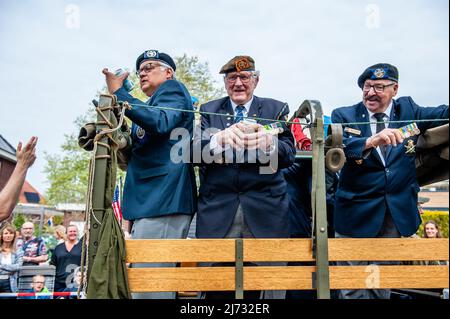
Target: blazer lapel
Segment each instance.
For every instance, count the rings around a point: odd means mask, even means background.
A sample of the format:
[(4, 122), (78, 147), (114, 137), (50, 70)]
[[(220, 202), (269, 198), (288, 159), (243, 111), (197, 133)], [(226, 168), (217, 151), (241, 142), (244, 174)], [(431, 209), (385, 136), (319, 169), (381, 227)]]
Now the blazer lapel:
[[(399, 115), (398, 104), (394, 99), (393, 102), (391, 113), (389, 119), (390, 122), (388, 126), (390, 128), (398, 128), (405, 124), (399, 123), (392, 123), (392, 121), (398, 121), (399, 119)], [(388, 145), (386, 151), (386, 163), (388, 159), (391, 152), (393, 148), (392, 145)], [(397, 148), (401, 146), (402, 145), (398, 145)]]
[[(357, 109), (356, 120), (358, 122), (370, 122), (370, 119), (367, 111), (363, 103), (361, 103)], [(358, 125), (356, 125), (361, 132), (362, 133), (361, 135), (366, 137), (370, 137), (372, 134), (370, 127), (370, 125), (362, 124)]]
[(258, 97), (254, 96), (253, 100), (248, 113), (247, 116), (248, 118), (252, 118), (261, 117), (261, 105)]
[(222, 124), (222, 129), (225, 129), (229, 127), (234, 124), (234, 119), (233, 114), (234, 116), (234, 112), (232, 109), (230, 100), (229, 98), (224, 100), (224, 102), (221, 107), (219, 113), (224, 114), (224, 115), (219, 116)]

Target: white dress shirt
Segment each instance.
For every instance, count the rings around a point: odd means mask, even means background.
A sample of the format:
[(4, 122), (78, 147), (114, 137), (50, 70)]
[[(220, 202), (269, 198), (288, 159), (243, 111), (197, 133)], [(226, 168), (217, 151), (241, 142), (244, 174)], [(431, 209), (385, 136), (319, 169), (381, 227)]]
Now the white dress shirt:
[[(371, 124), (370, 124), (372, 136), (376, 134), (376, 128), (377, 120), (374, 115), (376, 113), (371, 112), (370, 110), (366, 108), (368, 112)], [(388, 127), (388, 123), (387, 122), (389, 121), (393, 103), (392, 99), (387, 109), (385, 110), (383, 119), (386, 125), (386, 129)], [(376, 149), (382, 161), (384, 166), (386, 165), (385, 160), (382, 154), (380, 147), (378, 146)]]
[[(213, 150), (214, 154), (217, 154), (222, 152), (230, 148), (230, 145), (228, 144), (223, 147), (222, 146), (218, 144), (217, 139), (216, 133), (211, 137), (210, 144), (210, 149)], [(253, 101), (253, 95), (252, 97), (247, 103), (243, 104), (244, 108), (243, 113), (244, 118), (246, 118), (250, 109), (251, 105)], [(233, 115), (236, 115), (236, 108), (238, 105), (230, 99), (231, 104), (233, 111)]]

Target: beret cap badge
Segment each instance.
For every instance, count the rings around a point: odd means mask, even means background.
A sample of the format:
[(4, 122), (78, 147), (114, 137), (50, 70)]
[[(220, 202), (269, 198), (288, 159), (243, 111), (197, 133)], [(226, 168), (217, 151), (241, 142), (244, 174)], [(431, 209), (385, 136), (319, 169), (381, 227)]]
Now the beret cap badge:
[(237, 73), (242, 71), (250, 68), (250, 63), (248, 59), (244, 57), (245, 58), (243, 58), (236, 60), (235, 65)]
[(374, 77), (379, 79), (384, 78), (386, 73), (384, 69), (380, 68), (378, 68), (374, 70), (373, 73)]
[(145, 58), (155, 58), (156, 56), (156, 59), (158, 55), (158, 51), (154, 50), (147, 50), (145, 53)]

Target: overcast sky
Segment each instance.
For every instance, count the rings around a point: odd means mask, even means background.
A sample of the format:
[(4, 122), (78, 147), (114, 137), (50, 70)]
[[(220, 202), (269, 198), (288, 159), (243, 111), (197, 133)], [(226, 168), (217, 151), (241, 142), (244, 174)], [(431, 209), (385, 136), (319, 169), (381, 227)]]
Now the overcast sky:
[(379, 62), (390, 62), (399, 68), (400, 78), (399, 96), (411, 95), (419, 105), (430, 106), (449, 103), (449, 0), (315, 0), (276, 0), (240, 1), (232, 0), (72, 1), (0, 1), (0, 113), (1, 119), (0, 134), (15, 146), (33, 135), (39, 136), (38, 159), (28, 175), (28, 181), (43, 193), (48, 186), (43, 170), (45, 164), (43, 153), (57, 154), (64, 139), (64, 135), (76, 131), (73, 121), (91, 107), (89, 103), (105, 83), (100, 69), (120, 67), (134, 68), (136, 57), (147, 49), (158, 49), (173, 56), (196, 55), (203, 62), (208, 62), (214, 78), (220, 83), (219, 68), (235, 55), (245, 54), (253, 57), (261, 74), (260, 83), (254, 94), (288, 102), (293, 112), (304, 99), (316, 99), (322, 102), (326, 115), (335, 107), (354, 104), (360, 101), (361, 92), (356, 83), (357, 77), (366, 67)]

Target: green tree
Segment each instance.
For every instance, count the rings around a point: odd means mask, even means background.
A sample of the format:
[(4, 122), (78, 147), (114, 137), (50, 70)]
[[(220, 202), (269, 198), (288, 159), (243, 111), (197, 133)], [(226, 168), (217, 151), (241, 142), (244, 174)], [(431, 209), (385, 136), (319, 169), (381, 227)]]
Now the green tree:
[(22, 226), (26, 221), (26, 218), (21, 214), (14, 214), (14, 218), (12, 223), (16, 230), (20, 230)]
[[(90, 154), (79, 147), (76, 133), (65, 134), (65, 140), (61, 147), (61, 154), (51, 154), (45, 153), (44, 156), (47, 162), (44, 171), (51, 186), (47, 190), (46, 194), (49, 204), (66, 203), (84, 203), (87, 188), (88, 178), (88, 173)], [(90, 110), (87, 114), (80, 116), (74, 121), (78, 131), (85, 123), (94, 122), (94, 110)]]
[(190, 57), (185, 54), (183, 56), (175, 58), (177, 68), (176, 75), (177, 79), (184, 83), (188, 89), (191, 95), (196, 97), (199, 101), (202, 104), (208, 101), (224, 96), (226, 93), (223, 86), (218, 86), (216, 82), (211, 77), (208, 62), (200, 62), (197, 56)]
[[(86, 123), (95, 121), (96, 115), (94, 108), (91, 108), (87, 113), (78, 117), (74, 123), (76, 128), (75, 133), (65, 135), (65, 140), (61, 147), (61, 152), (57, 154), (51, 154), (45, 153), (45, 158), (47, 162), (44, 170), (50, 185), (46, 192), (46, 197), (48, 200), (49, 204), (66, 203), (84, 203), (87, 189), (90, 153), (83, 150), (78, 146), (77, 138), (79, 129)], [(194, 96), (198, 99), (200, 104), (222, 96), (226, 93), (223, 88), (218, 86), (211, 76), (207, 62), (201, 62), (197, 56), (190, 57), (185, 54), (180, 57), (174, 57), (177, 65), (176, 78), (185, 84), (192, 96)], [(134, 71), (130, 71), (130, 79), (136, 84), (135, 89), (131, 92), (133, 96), (144, 101), (149, 98), (139, 89), (139, 81)], [(101, 90), (106, 93), (106, 86)]]

